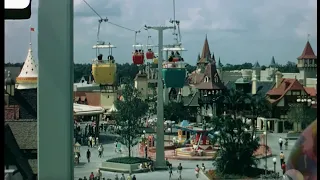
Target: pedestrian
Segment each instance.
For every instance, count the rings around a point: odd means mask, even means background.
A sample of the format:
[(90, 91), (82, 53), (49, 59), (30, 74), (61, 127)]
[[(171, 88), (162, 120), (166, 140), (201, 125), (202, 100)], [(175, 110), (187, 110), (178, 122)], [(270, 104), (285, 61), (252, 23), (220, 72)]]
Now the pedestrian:
[(129, 173), (128, 177), (127, 175), (127, 180), (132, 180), (131, 173)]
[(284, 161), (282, 165), (281, 166), (281, 167), (283, 174), (284, 175), (286, 171), (286, 165)]
[(134, 175), (133, 174), (132, 180), (136, 180), (136, 176)]
[(84, 176), (83, 180), (87, 180), (86, 176)]
[(87, 156), (88, 164), (90, 162), (91, 154), (90, 150), (88, 148), (87, 152)]
[(145, 153), (145, 158), (149, 157), (148, 156), (148, 146), (146, 144), (144, 149)]
[(283, 140), (280, 136), (279, 141), (280, 150), (282, 150)]
[(284, 163), (285, 157), (283, 152), (281, 152), (279, 156), (280, 156), (280, 165), (282, 165)]
[(179, 179), (181, 180), (182, 179), (182, 175), (181, 177), (182, 174), (182, 170), (183, 168), (181, 164), (182, 163), (179, 163), (178, 167), (177, 170), (178, 168)]
[(89, 180), (94, 180), (94, 175), (92, 171), (89, 177)]
[(205, 172), (206, 169), (204, 164), (203, 162), (201, 168), (202, 172)]
[(103, 147), (101, 143), (99, 147), (98, 146), (98, 151), (99, 155), (98, 155), (100, 159), (102, 157), (103, 151)]
[(286, 137), (285, 141), (284, 146), (285, 144), (285, 150), (288, 150), (288, 139)]
[(116, 139), (115, 144), (115, 152), (117, 152), (118, 145), (118, 141)]
[(169, 178), (170, 180), (173, 174), (172, 170), (172, 166), (169, 166)]
[(89, 137), (89, 144), (92, 149), (93, 146), (93, 142), (92, 141), (93, 139), (91, 135)]
[(200, 177), (199, 176), (199, 173), (200, 169), (198, 165), (197, 164), (195, 170), (196, 178)]
[(99, 180), (102, 178), (102, 174), (99, 168), (98, 171), (96, 175), (96, 179)]
[(120, 178), (120, 180), (125, 180), (125, 177), (123, 173)]
[(115, 180), (119, 180), (118, 175), (117, 173), (115, 176)]

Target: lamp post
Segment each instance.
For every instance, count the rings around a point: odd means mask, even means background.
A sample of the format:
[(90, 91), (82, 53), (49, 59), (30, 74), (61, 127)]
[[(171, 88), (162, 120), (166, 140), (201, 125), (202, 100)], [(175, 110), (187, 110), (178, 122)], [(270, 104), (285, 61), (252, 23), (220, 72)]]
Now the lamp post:
[(265, 175), (267, 175), (267, 153), (268, 149), (267, 142), (267, 131), (266, 129), (263, 133), (265, 136), (265, 143), (266, 141), (265, 146)]
[(276, 173), (276, 162), (277, 160), (274, 156), (273, 160), (274, 168), (274, 173)]

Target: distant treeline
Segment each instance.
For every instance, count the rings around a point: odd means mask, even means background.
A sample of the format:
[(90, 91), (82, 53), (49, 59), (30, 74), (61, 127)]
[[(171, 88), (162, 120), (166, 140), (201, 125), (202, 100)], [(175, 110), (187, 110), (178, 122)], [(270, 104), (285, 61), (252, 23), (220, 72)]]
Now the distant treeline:
[[(118, 82), (123, 78), (127, 77), (133, 80), (138, 72), (140, 68), (144, 68), (136, 66), (138, 65), (126, 63), (124, 64), (118, 64), (117, 62), (117, 80)], [(78, 82), (81, 78), (83, 76), (89, 75), (91, 72), (91, 64), (75, 64), (74, 69), (74, 78), (75, 82)], [(277, 67), (281, 72), (288, 73), (294, 73), (299, 72), (298, 68), (297, 68), (295, 63), (289, 61), (286, 65), (279, 65), (278, 63)], [(244, 64), (237, 65), (227, 64), (223, 66), (223, 70), (226, 71), (236, 70), (247, 69), (251, 69), (253, 65), (251, 64), (253, 63), (242, 63)], [(5, 66), (7, 66), (22, 67), (24, 63), (5, 63)], [(189, 73), (195, 70), (197, 66), (193, 66), (188, 64), (186, 67)], [(266, 69), (268, 67), (264, 66), (261, 66), (262, 70)]]

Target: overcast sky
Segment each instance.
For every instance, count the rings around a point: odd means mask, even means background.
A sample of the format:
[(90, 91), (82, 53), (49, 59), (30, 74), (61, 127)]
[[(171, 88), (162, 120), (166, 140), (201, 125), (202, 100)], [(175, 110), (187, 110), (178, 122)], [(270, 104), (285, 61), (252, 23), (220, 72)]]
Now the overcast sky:
[[(277, 63), (296, 62), (296, 58), (300, 55), (306, 43), (308, 34), (310, 34), (310, 42), (315, 52), (316, 50), (317, 27), (316, 22), (316, 0), (196, 0), (176, 0), (176, 18), (181, 21), (182, 44), (188, 51), (183, 54), (185, 60), (191, 64), (195, 64), (197, 55), (201, 51), (206, 34), (207, 34), (211, 51), (213, 51), (216, 57), (220, 57), (223, 64), (229, 63), (234, 64), (259, 61), (260, 64), (269, 64), (273, 55)], [(133, 29), (137, 30), (146, 25), (166, 25), (173, 16), (172, 0), (86, 0), (101, 16), (106, 17), (112, 22)], [(26, 59), (29, 41), (29, 26), (35, 27), (35, 32), (31, 35), (34, 48), (34, 55), (37, 61), (37, 15), (38, 0), (32, 0), (32, 16), (30, 20), (10, 21), (5, 21), (5, 62), (22, 62)], [(82, 0), (74, 0), (74, 43), (75, 63), (90, 63), (95, 54), (91, 47), (96, 41), (98, 18)], [(134, 32), (123, 29), (104, 23), (101, 27), (100, 39), (113, 44), (118, 47), (114, 52), (115, 60), (121, 63), (132, 62), (131, 53), (134, 40)], [(137, 37), (138, 42), (146, 44), (148, 35), (147, 31), (143, 30)], [(164, 44), (173, 44), (172, 30), (165, 33)], [(157, 33), (149, 29), (154, 43), (157, 43)]]

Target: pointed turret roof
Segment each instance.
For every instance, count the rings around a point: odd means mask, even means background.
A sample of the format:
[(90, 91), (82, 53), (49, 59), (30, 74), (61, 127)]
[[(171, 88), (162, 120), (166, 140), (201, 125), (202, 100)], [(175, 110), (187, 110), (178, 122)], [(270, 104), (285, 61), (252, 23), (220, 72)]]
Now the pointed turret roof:
[(219, 56), (218, 64), (217, 62), (216, 68), (219, 69), (223, 67), (223, 63), (222, 65), (221, 61)]
[(215, 61), (214, 51), (213, 53), (212, 51), (212, 60)]
[(208, 63), (208, 61), (211, 62), (214, 60), (211, 58), (211, 54), (208, 41), (207, 36), (206, 34), (206, 36), (202, 50), (201, 56), (199, 61), (197, 62), (200, 63)]
[(37, 86), (38, 71), (37, 67), (38, 68), (35, 62), (32, 54), (32, 50), (31, 45), (30, 45), (27, 56), (21, 71), (19, 75), (16, 79), (16, 81), (18, 85), (17, 89), (29, 89), (36, 88)]
[(208, 65), (207, 63), (205, 70), (204, 75), (202, 79), (199, 84), (196, 85), (196, 88), (199, 89), (216, 90), (221, 89), (225, 89), (225, 87), (221, 80), (217, 71), (215, 63), (209, 63)]
[(304, 49), (302, 53), (298, 58), (298, 60), (303, 59), (317, 59), (317, 56), (315, 55), (313, 50), (311, 46), (309, 41), (307, 41), (307, 42)]
[(272, 56), (271, 63), (270, 62), (270, 67), (275, 67), (276, 65), (274, 56)]
[(200, 59), (201, 59), (200, 54), (199, 52), (197, 59), (198, 62)]
[(260, 68), (260, 64), (258, 62), (257, 60), (253, 66), (254, 69), (259, 68)]

